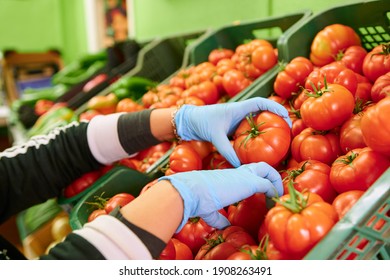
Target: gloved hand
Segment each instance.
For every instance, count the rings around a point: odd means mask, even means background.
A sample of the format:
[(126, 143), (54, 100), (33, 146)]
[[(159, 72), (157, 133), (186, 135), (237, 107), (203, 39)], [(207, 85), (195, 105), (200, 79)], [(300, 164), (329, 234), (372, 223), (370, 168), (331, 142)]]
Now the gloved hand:
[(182, 221), (176, 232), (179, 232), (190, 217), (200, 217), (211, 226), (221, 229), (229, 225), (229, 221), (221, 214), (217, 211), (224, 207), (244, 199), (256, 193), (265, 193), (266, 196), (271, 197), (283, 194), (283, 187), (281, 177), (277, 170), (264, 162), (243, 165), (235, 169), (204, 170), (178, 173), (172, 175), (160, 177), (158, 181), (165, 180), (169, 180), (174, 187), (180, 194), (184, 203), (184, 212)]
[(255, 97), (247, 100), (229, 103), (209, 105), (205, 106), (184, 105), (176, 114), (175, 119), (177, 133), (184, 141), (197, 140), (211, 142), (222, 155), (235, 167), (239, 166), (240, 162), (228, 138), (235, 130), (243, 119), (251, 113), (256, 113), (260, 111), (270, 111), (284, 118), (291, 128), (292, 124), (287, 110), (280, 104), (267, 98)]

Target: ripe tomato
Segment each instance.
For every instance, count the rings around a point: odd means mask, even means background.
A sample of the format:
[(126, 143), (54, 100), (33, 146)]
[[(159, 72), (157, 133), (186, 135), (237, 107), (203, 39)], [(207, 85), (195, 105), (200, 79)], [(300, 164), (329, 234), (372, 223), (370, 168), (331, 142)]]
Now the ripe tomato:
[(240, 227), (236, 226), (230, 226), (222, 230), (218, 230), (214, 232), (208, 237), (206, 242), (200, 249), (196, 255), (194, 260), (224, 260), (228, 258), (233, 253), (238, 251), (244, 245), (256, 245), (256, 243), (249, 233)]
[(207, 81), (200, 82), (199, 84), (191, 86), (186, 92), (186, 95), (183, 91), (183, 97), (192, 96), (198, 97), (199, 98), (204, 101), (205, 104), (213, 104), (217, 103), (218, 99), (220, 98), (218, 89), (216, 85), (212, 82), (209, 80), (205, 80)]
[(304, 122), (307, 126), (317, 130), (329, 130), (341, 125), (351, 116), (355, 105), (355, 101), (351, 92), (343, 86), (336, 84), (328, 84), (328, 86), (323, 88), (314, 95), (304, 101), (300, 109), (301, 115)]
[(317, 160), (329, 165), (331, 165), (336, 158), (342, 154), (340, 146), (340, 142), (338, 134), (334, 131), (317, 131), (312, 128), (308, 127), (301, 131), (298, 135), (294, 137), (291, 143), (291, 153), (292, 157), (295, 161), (300, 162), (307, 160)]
[(345, 215), (360, 198), (365, 192), (361, 190), (350, 190), (352, 191), (347, 191), (340, 194), (335, 198), (332, 204), (336, 211), (340, 221)]
[(36, 115), (40, 116), (47, 112), (54, 104), (54, 101), (51, 100), (41, 99), (37, 101), (34, 106), (34, 111)]
[(203, 219), (198, 217), (193, 217), (195, 218), (190, 218), (181, 230), (181, 231), (175, 234), (174, 237), (188, 246), (191, 250), (194, 255), (199, 251), (200, 247), (206, 243), (206, 239), (215, 229), (207, 224)]
[(317, 33), (312, 42), (311, 47), (310, 59), (314, 65), (319, 66), (325, 65), (334, 61), (336, 57), (339, 52), (346, 49), (351, 46), (356, 45), (361, 45), (360, 37), (358, 35), (351, 27), (345, 25), (339, 24), (332, 24), (327, 26), (323, 29)]
[(114, 208), (115, 208), (118, 206), (122, 207), (134, 200), (135, 198), (134, 196), (128, 193), (119, 193), (109, 198), (104, 207), (104, 209), (108, 215)]
[(348, 68), (359, 74), (363, 74), (363, 72), (362, 68), (364, 59), (367, 54), (367, 52), (362, 46), (358, 45), (354, 45), (349, 47), (342, 52), (336, 58), (340, 61)]
[(171, 168), (173, 172), (182, 172), (196, 170), (201, 170), (202, 168), (202, 161), (199, 155), (198, 154), (191, 146), (187, 145), (183, 145), (179, 144), (174, 149), (171, 154), (169, 158), (169, 164), (170, 170)]
[(262, 45), (258, 47), (252, 52), (252, 58), (251, 56), (252, 63), (253, 65), (263, 73), (264, 73), (270, 69), (277, 64), (278, 60), (278, 58), (275, 52), (273, 47), (268, 45)]
[(88, 217), (87, 222), (90, 222), (97, 218), (98, 216), (103, 215), (107, 215), (107, 212), (103, 209), (96, 209), (94, 210), (90, 213)]
[(213, 151), (213, 152), (208, 155), (208, 156), (204, 158), (203, 163), (204, 169), (209, 170), (220, 169), (233, 168), (233, 166), (217, 151)]
[(225, 48), (217, 48), (219, 49), (214, 49), (209, 53), (208, 57), (208, 61), (215, 65), (217, 65), (220, 60), (225, 59), (229, 59), (233, 56), (234, 52), (233, 50)]
[(266, 204), (265, 195), (262, 193), (257, 193), (241, 201), (236, 204), (233, 204), (228, 207), (228, 219), (233, 226), (239, 226), (252, 235), (253, 239), (257, 240), (259, 228), (263, 221), (268, 210)]
[(99, 170), (95, 170), (97, 171), (92, 171), (84, 174), (74, 181), (64, 189), (64, 196), (67, 198), (73, 197), (83, 191), (89, 187), (101, 176), (101, 171)]
[(125, 166), (131, 169), (138, 170), (140, 169), (141, 162), (139, 160), (132, 158), (125, 158), (118, 161), (118, 165)]
[(136, 102), (130, 98), (125, 98), (119, 101), (118, 102), (116, 106), (116, 112), (133, 112), (140, 111), (144, 109), (144, 107)]
[(371, 98), (373, 102), (378, 102), (385, 97), (390, 95), (390, 72), (387, 73), (378, 77), (373, 85), (371, 89)]
[(227, 260), (266, 260), (267, 258), (265, 252), (261, 251), (261, 249), (256, 245), (243, 245), (238, 252), (235, 252), (228, 257)]
[(287, 99), (291, 98), (292, 94), (299, 92), (300, 87), (304, 86), (306, 79), (313, 70), (313, 66), (312, 62), (308, 59), (304, 57), (296, 57), (289, 62), (282, 71), (278, 73), (274, 82), (274, 90), (276, 94), (282, 97)]
[(192, 147), (195, 150), (202, 160), (207, 156), (213, 151), (213, 146), (211, 142), (202, 141), (196, 140), (192, 140), (190, 141), (182, 141), (180, 145), (188, 145)]
[(289, 127), (285, 120), (272, 112), (264, 111), (253, 117), (252, 116), (242, 120), (235, 132), (233, 137), (234, 141), (233, 147), (242, 164), (264, 161), (273, 166), (277, 166), (286, 156), (289, 150), (291, 138), (291, 132)]
[(366, 191), (390, 166), (390, 160), (384, 155), (378, 152), (373, 151), (370, 147), (358, 149), (352, 150), (345, 155), (341, 156), (335, 160), (331, 167), (330, 178), (331, 183), (338, 193), (342, 193), (351, 190), (359, 190)]
[(159, 260), (191, 260), (193, 259), (193, 255), (190, 249), (187, 245), (175, 238), (171, 238), (162, 252), (160, 253)]
[(297, 167), (290, 168), (282, 175), (283, 179), (284, 191), (285, 195), (289, 192), (288, 188), (289, 184), (293, 183), (294, 188), (300, 192), (307, 191), (320, 195), (323, 200), (329, 203), (332, 203), (337, 194), (335, 190), (331, 184), (329, 176), (331, 170), (330, 166), (326, 164), (316, 160), (307, 160), (299, 163)]
[(136, 157), (138, 160), (142, 160), (151, 156), (156, 152), (161, 152), (165, 153), (166, 152), (172, 147), (172, 143), (167, 141), (166, 142), (162, 142), (153, 146), (149, 148), (147, 148), (137, 153)]
[(338, 220), (337, 213), (330, 203), (324, 202), (320, 196), (314, 193), (307, 192), (303, 193), (296, 192), (292, 195), (293, 191), (291, 187), (289, 194), (283, 195), (273, 208), (268, 211), (265, 220), (265, 226), (270, 238), (274, 244), (277, 250), (289, 255), (295, 259), (300, 259), (316, 245), (330, 230)]
[(361, 127), (364, 140), (367, 145), (374, 150), (384, 154), (390, 157), (390, 123), (387, 118), (390, 113), (390, 96), (384, 98), (374, 105), (368, 108), (367, 109), (361, 120)]
[(223, 75), (222, 79), (223, 87), (228, 95), (231, 97), (233, 97), (243, 90), (251, 84), (250, 80), (246, 78), (242, 72), (236, 69), (233, 69), (229, 70)]
[(389, 56), (390, 48), (389, 44), (382, 44), (384, 45), (379, 45), (374, 48), (369, 52), (367, 54), (363, 62), (363, 72), (366, 77), (373, 83), (377, 80), (376, 79), (390, 71), (390, 61)]

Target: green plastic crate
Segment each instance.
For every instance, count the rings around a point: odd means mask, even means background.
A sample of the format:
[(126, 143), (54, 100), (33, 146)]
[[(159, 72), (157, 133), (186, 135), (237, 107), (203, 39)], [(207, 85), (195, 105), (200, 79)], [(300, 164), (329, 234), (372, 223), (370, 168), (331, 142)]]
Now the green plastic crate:
[[(234, 50), (241, 44), (248, 40), (259, 39), (263, 39), (268, 40), (275, 48), (276, 46), (279, 50), (278, 41), (282, 34), (302, 22), (313, 13), (309, 10), (305, 10), (281, 16), (271, 17), (249, 21), (242, 22), (235, 24), (224, 26), (210, 33), (201, 40), (196, 41), (191, 50), (189, 63), (192, 65), (196, 65), (208, 60), (208, 55), (213, 49), (222, 48), (226, 48)], [(228, 101), (229, 102), (233, 102), (238, 100), (264, 79), (266, 74), (272, 70), (278, 68), (277, 65), (258, 78), (249, 86)]]
[(86, 224), (89, 214), (95, 209), (85, 202), (95, 202), (95, 196), (101, 196), (107, 198), (114, 196), (116, 194), (123, 192), (129, 193), (136, 197), (145, 185), (151, 181), (151, 178), (137, 171), (126, 167), (119, 166), (114, 168), (97, 180), (77, 202), (70, 212), (70, 225), (74, 230), (82, 227), (85, 222)]
[(390, 167), (365, 193), (351, 209), (347, 213), (315, 247), (306, 255), (304, 259), (311, 260), (359, 260), (363, 259), (386, 260), (390, 260)]
[(288, 62), (298, 56), (309, 57), (311, 44), (316, 34), (328, 25), (336, 23), (347, 25), (353, 28), (359, 35), (362, 41), (362, 45), (365, 49), (369, 50), (382, 43), (390, 41), (390, 26), (389, 22), (390, 14), (390, 1), (386, 0), (378, 1), (367, 1), (360, 3), (351, 4), (339, 6), (314, 14), (295, 25), (281, 36), (278, 43), (279, 56), (283, 61)]

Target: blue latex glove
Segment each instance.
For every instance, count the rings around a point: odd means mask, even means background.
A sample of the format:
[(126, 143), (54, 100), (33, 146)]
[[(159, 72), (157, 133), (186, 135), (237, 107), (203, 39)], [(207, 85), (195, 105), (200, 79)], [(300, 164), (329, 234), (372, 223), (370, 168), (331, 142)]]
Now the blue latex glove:
[(185, 141), (198, 140), (211, 142), (222, 155), (235, 167), (239, 166), (240, 162), (228, 138), (235, 130), (243, 119), (251, 113), (256, 113), (260, 111), (270, 111), (284, 118), (291, 128), (292, 123), (289, 117), (288, 112), (283, 106), (275, 101), (265, 98), (255, 97), (250, 99), (243, 101), (203, 106), (185, 105), (178, 111), (175, 117), (175, 121), (178, 135)]
[(256, 193), (265, 193), (266, 196), (271, 197), (283, 194), (283, 187), (280, 174), (272, 167), (264, 162), (243, 165), (235, 169), (204, 170), (178, 173), (168, 176), (163, 176), (157, 180), (169, 180), (181, 195), (184, 203), (184, 212), (182, 221), (177, 230), (179, 233), (190, 217), (200, 217), (206, 221), (209, 225), (220, 229), (230, 225), (229, 221), (221, 214), (217, 211), (223, 208), (246, 198)]

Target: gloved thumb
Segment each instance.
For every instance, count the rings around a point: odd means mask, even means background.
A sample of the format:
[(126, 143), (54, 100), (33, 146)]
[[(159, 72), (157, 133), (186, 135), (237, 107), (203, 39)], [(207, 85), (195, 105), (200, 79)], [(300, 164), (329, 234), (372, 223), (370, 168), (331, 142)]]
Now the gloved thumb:
[(209, 226), (214, 227), (218, 229), (222, 229), (230, 225), (230, 223), (228, 219), (219, 212), (217, 211), (207, 214), (203, 215), (200, 215), (200, 216)]
[(224, 137), (219, 137), (213, 140), (214, 145), (218, 151), (231, 165), (235, 167), (239, 167), (241, 163), (232, 145), (229, 140), (226, 136), (222, 136)]

